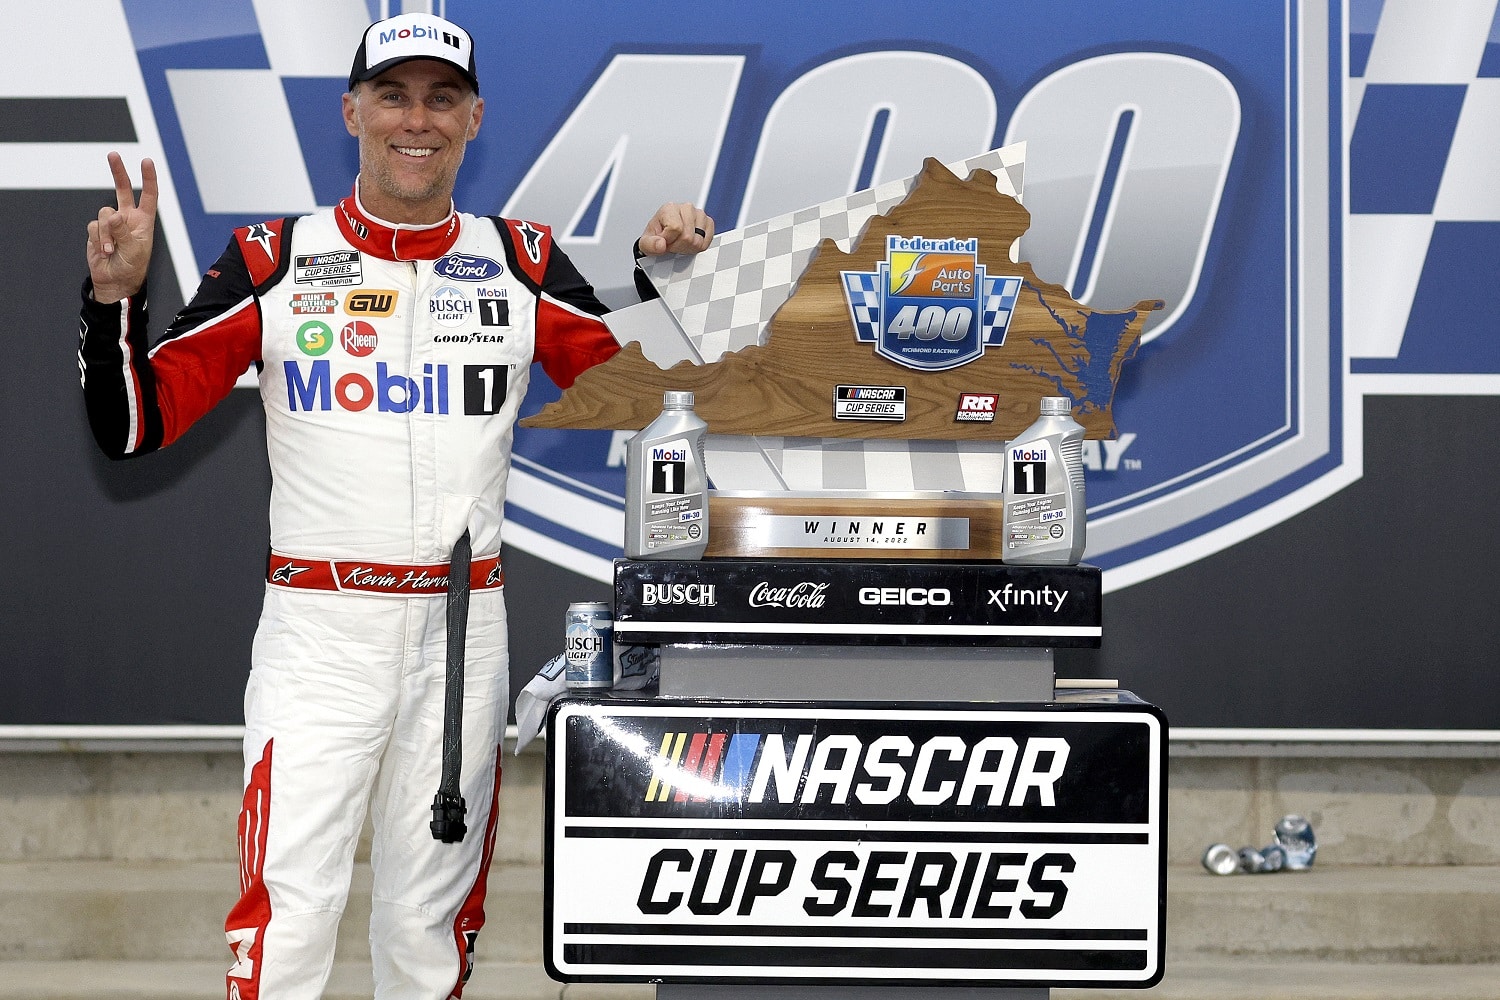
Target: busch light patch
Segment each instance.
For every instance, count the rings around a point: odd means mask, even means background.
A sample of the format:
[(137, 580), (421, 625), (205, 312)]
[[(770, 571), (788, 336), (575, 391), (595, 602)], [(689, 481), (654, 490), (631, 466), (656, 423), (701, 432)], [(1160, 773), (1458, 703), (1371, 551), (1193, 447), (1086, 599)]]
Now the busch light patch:
[(877, 354), (909, 368), (927, 371), (952, 369), (979, 359), (987, 346), (1002, 346), (1022, 281), (1014, 276), (989, 276), (978, 260), (978, 239), (933, 239), (888, 235), (886, 259), (877, 265), (877, 272), (842, 272), (857, 341), (874, 343)]
[(462, 289), (452, 285), (445, 284), (434, 291), (428, 303), (429, 317), (437, 323), (448, 328), (461, 326), (469, 322), (474, 310), (474, 303)]

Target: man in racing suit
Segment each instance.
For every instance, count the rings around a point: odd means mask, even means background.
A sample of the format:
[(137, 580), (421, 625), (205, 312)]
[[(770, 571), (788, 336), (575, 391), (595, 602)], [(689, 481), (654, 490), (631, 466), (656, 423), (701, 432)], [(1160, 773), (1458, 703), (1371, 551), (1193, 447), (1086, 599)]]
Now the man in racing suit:
[[(466, 142), (476, 135), (483, 115), (470, 38), (460, 27), (428, 14), (405, 14), (370, 26), (359, 45), (343, 106), (346, 126), (360, 141), (360, 174), (352, 194), (330, 210), (241, 227), (161, 342), (148, 349), (145, 281), (157, 194), (154, 167), (145, 160), (139, 206), (120, 157), (109, 156), (119, 204), (90, 225), (79, 356), (90, 423), (101, 449), (116, 459), (144, 454), (170, 444), (229, 392), (247, 366), (258, 366), (272, 476), (268, 580), (245, 699), (245, 791), (239, 827), (241, 896), (225, 923), (233, 958), (226, 990), (238, 1000), (317, 998), (325, 988), (367, 802), (374, 813), (372, 947), (378, 998), (458, 998), (472, 965), (496, 826), (495, 804), (508, 693), (506, 620), (499, 552), (513, 426), (535, 360), (562, 387), (619, 349), (600, 317), (604, 308), (542, 224), (456, 213), (450, 199)], [(462, 785), (469, 836), (443, 844), (428, 827), (443, 747), (448, 560), (464, 536), (473, 548), (462, 716)], [(663, 206), (637, 243), (636, 254), (701, 251), (712, 237), (712, 220), (686, 204)]]

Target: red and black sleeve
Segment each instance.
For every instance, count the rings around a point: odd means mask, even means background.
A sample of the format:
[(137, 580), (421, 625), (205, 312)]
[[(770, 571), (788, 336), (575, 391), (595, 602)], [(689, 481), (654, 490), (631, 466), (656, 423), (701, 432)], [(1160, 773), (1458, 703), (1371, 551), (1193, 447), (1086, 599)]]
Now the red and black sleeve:
[(560, 388), (569, 388), (580, 373), (614, 356), (621, 348), (601, 318), (608, 310), (591, 286), (553, 240), (549, 228), (531, 222), (494, 218), (512, 268), (537, 295), (536, 337), (534, 358)]
[[(174, 319), (161, 341), (148, 349), (148, 309), (146, 288), (120, 302), (106, 305), (93, 301), (91, 281), (84, 280), (80, 321), (79, 364), (89, 422), (97, 444), (108, 457), (119, 459), (150, 453), (173, 442), (231, 391), (239, 375), (261, 359), (261, 328), (257, 291), (275, 282), (286, 269), (280, 246), (290, 238), (290, 219), (239, 230), (202, 281), (191, 301)], [(247, 263), (246, 253), (265, 247), (266, 263)], [(266, 234), (275, 234), (274, 250)]]

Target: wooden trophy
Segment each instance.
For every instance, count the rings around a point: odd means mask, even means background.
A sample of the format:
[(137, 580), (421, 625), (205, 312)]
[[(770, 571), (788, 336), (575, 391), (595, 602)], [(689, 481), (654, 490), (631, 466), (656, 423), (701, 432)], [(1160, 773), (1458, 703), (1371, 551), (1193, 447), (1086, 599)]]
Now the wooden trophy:
[[(1026, 208), (998, 189), (995, 173), (978, 168), (963, 179), (929, 158), (902, 199), (867, 222), (846, 253), (825, 237), (755, 342), (705, 363), (684, 361), (663, 370), (631, 342), (609, 361), (584, 372), (559, 400), (522, 424), (550, 428), (641, 429), (658, 415), (665, 390), (690, 390), (711, 434), (760, 439), (866, 439), (886, 448), (905, 442), (988, 442), (996, 465), (993, 490), (978, 492), (891, 490), (866, 480), (865, 489), (714, 491), (709, 501), (709, 557), (1000, 559), (1001, 552), (999, 470), (1004, 443), (1036, 420), (1042, 396), (1068, 396), (1088, 438), (1115, 438), (1113, 399), (1123, 365), (1136, 352), (1146, 317), (1164, 304), (1150, 299), (1122, 312), (1095, 311), (1076, 302), (1061, 286), (1040, 280), (1028, 263), (1011, 261), (1011, 249), (1031, 221)], [(690, 289), (671, 306), (677, 317), (742, 309), (747, 270), (743, 253), (736, 254), (730, 281), (711, 247), (700, 260), (680, 258), (675, 268)], [(735, 245), (739, 231), (716, 237), (715, 247)], [(799, 213), (785, 218), (789, 226), (805, 224)], [(722, 292), (730, 301), (696, 301)], [(707, 472), (717, 479), (712, 451)]]

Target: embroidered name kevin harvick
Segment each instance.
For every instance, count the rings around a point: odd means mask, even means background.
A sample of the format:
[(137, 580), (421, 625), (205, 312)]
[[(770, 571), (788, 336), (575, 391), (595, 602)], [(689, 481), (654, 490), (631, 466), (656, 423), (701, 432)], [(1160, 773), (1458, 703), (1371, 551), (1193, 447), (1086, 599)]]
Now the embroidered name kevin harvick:
[[(543, 227), (517, 221), (456, 214), (433, 228), (396, 230), (365, 214), (351, 195), (333, 210), (240, 228), (160, 343), (148, 347), (145, 291), (110, 306), (95, 302), (85, 286), (79, 354), (90, 424), (102, 449), (113, 458), (136, 457), (172, 443), (230, 392), (239, 376), (252, 366), (258, 370), (273, 479), (270, 517), (272, 550), (314, 557), (381, 562), (438, 563), (448, 558), (453, 538), (468, 527), (474, 552), (498, 552), (511, 436), (535, 360), (560, 387), (619, 349), (599, 316), (606, 310)], [(484, 317), (473, 310), (439, 325), (434, 302), (451, 297), (451, 279), (437, 270), (441, 260), (488, 260), (485, 293), (508, 304), (504, 336), (485, 336)], [(358, 315), (339, 336), (330, 325), (298, 335), (336, 299)], [(337, 292), (308, 289), (309, 281), (340, 285)]]

